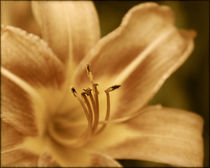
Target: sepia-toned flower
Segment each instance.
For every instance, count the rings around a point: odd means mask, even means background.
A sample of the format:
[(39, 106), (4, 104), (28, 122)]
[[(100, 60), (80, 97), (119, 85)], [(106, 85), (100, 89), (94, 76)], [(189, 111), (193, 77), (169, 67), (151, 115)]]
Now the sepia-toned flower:
[[(41, 36), (29, 33), (17, 27), (2, 25), (1, 30), (1, 46), (2, 64), (1, 68), (2, 90), (2, 111), (1, 115), (2, 129), (2, 146), (1, 157), (3, 166), (58, 166), (62, 167), (89, 166), (122, 167), (116, 159), (129, 159), (144, 160), (164, 163), (175, 166), (203, 166), (203, 140), (202, 136), (203, 124), (203, 119), (195, 113), (166, 107), (159, 105), (148, 106), (147, 104), (159, 89), (167, 78), (188, 58), (194, 47), (193, 42), (195, 35), (195, 31), (178, 30), (174, 25), (174, 17), (170, 8), (150, 2), (137, 5), (130, 9), (124, 17), (120, 26), (115, 30), (102, 38), (100, 38), (100, 29), (97, 14), (92, 1), (73, 1), (49, 2), (33, 1), (31, 5), (34, 17), (40, 29), (35, 32), (41, 32)], [(30, 22), (31, 26), (36, 24)]]

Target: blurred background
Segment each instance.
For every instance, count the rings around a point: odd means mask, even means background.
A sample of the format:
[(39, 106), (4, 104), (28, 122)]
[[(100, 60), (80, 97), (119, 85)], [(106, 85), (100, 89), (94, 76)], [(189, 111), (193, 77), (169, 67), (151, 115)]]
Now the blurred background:
[[(190, 57), (166, 82), (155, 97), (151, 100), (150, 104), (161, 104), (165, 106), (193, 111), (199, 114), (204, 118), (205, 122), (203, 136), (204, 136), (205, 154), (204, 166), (209, 168), (209, 1), (201, 1), (203, 0), (192, 1), (186, 0), (188, 1), (156, 1), (157, 3), (170, 6), (174, 11), (176, 19), (176, 24), (179, 28), (186, 29), (194, 29), (197, 33), (197, 37), (195, 40), (195, 49)], [(100, 1), (98, 0), (94, 2), (99, 15), (102, 36), (104, 36), (118, 27), (124, 14), (135, 5), (146, 1)], [(27, 5), (21, 5), (15, 6), (15, 10), (9, 10), (8, 6), (1, 6), (1, 15), (1, 20), (4, 24), (8, 24), (23, 28), (29, 32), (32, 32), (39, 35), (40, 32), (37, 32), (36, 26), (32, 19), (32, 14), (26, 6)], [(119, 160), (124, 166), (133, 167), (169, 167), (171, 166), (159, 163), (131, 160)], [(21, 16), (12, 21), (7, 18), (11, 15), (15, 16), (17, 12)], [(23, 4), (30, 4), (26, 0)]]
[[(166, 82), (155, 97), (151, 100), (150, 104), (161, 104), (164, 106), (166, 106), (193, 111), (199, 114), (203, 117), (205, 121), (204, 130), (205, 157), (204, 166), (209, 168), (209, 1), (156, 1), (157, 3), (166, 5), (170, 6), (173, 10), (175, 14), (176, 20), (176, 24), (179, 28), (186, 29), (194, 29), (197, 33), (197, 37), (195, 40), (195, 49), (190, 57)], [(122, 18), (127, 11), (135, 5), (145, 1), (95, 1), (95, 4), (98, 11), (100, 20), (102, 36), (103, 36), (110, 32), (119, 26)], [(142, 161), (126, 160), (119, 160), (124, 166), (153, 167), (157, 166), (160, 167), (169, 167), (169, 165), (151, 162)]]

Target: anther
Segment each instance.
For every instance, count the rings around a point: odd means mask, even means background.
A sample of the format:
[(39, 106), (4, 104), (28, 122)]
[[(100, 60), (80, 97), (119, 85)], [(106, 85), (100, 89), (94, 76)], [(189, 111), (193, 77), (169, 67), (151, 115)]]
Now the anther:
[(93, 89), (88, 88), (87, 89), (83, 89), (86, 95), (90, 95), (92, 90)]
[(86, 67), (88, 72), (90, 72), (90, 67), (88, 63), (87, 67)]
[(81, 94), (82, 97), (86, 96), (86, 94), (87, 93), (83, 92)]
[(77, 93), (75, 88), (72, 87), (71, 90), (74, 96), (77, 97)]
[(86, 95), (88, 94), (86, 92), (82, 92), (81, 94), (83, 98), (88, 109), (89, 119), (90, 117), (90, 123), (92, 127), (93, 118), (93, 114), (90, 103)]
[(115, 85), (111, 87), (110, 87), (104, 91), (107, 92), (105, 93), (110, 92), (119, 88), (121, 86), (119, 85)]
[[(85, 105), (83, 101), (80, 97), (81, 96), (78, 96), (75, 88), (73, 86), (71, 90), (74, 95), (80, 104), (85, 114), (86, 118), (88, 122), (88, 126), (87, 131), (88, 129), (87, 138), (91, 133), (92, 135), (92, 130), (91, 125), (92, 127), (91, 119), (89, 115), (89, 112)], [(82, 134), (84, 135), (87, 133)]]
[[(72, 89), (72, 92), (81, 105), (84, 111), (88, 121), (89, 121), (89, 119), (88, 112), (84, 103), (80, 97), (78, 96), (77, 95), (76, 89), (72, 87), (71, 91)], [(82, 96), (86, 94), (84, 93), (83, 91)]]
[(92, 71), (91, 73), (90, 67), (88, 64), (86, 67), (88, 77), (92, 85), (92, 87), (94, 94), (94, 100), (92, 96), (91, 98), (91, 94), (90, 96), (93, 107), (94, 111), (93, 109), (94, 115), (93, 130), (94, 133), (97, 128), (99, 121), (99, 104), (98, 95), (99, 93), (97, 88), (98, 84), (96, 83), (94, 83), (93, 78)]
[(87, 72), (87, 76), (88, 76), (91, 82), (92, 84), (93, 82), (93, 77), (92, 73), (90, 69), (90, 66), (88, 64), (86, 67)]

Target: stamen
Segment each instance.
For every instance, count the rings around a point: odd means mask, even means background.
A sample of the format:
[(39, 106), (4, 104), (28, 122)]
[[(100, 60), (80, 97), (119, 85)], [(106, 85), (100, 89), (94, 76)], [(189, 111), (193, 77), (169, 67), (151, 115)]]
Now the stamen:
[(98, 94), (97, 85), (99, 84), (93, 84), (94, 97), (95, 101), (95, 108), (94, 112), (95, 116), (94, 117), (93, 132), (96, 130), (99, 122), (99, 105)]
[[(119, 88), (121, 86), (119, 85), (115, 85), (105, 90), (106, 96), (107, 105), (106, 114), (104, 121), (99, 123), (99, 101), (98, 94), (99, 96), (98, 87), (97, 89), (98, 84), (93, 82), (93, 76), (89, 65), (87, 65), (86, 69), (88, 77), (92, 86), (92, 89), (88, 88), (86, 89), (82, 89), (85, 91), (81, 93), (81, 96), (82, 98), (79, 97), (75, 88), (73, 88), (71, 89), (73, 94), (75, 97), (79, 102), (82, 107), (88, 121), (88, 131), (85, 132), (88, 134), (81, 134), (85, 136), (84, 139), (76, 139), (78, 144), (79, 140), (83, 142), (83, 144), (87, 142), (91, 135), (96, 135), (102, 132), (105, 128), (109, 122), (111, 106), (110, 108), (110, 92), (115, 90)], [(98, 129), (99, 124), (102, 124), (100, 128)], [(93, 89), (93, 93), (92, 95), (92, 91)], [(66, 142), (61, 142), (64, 143)], [(89, 96), (89, 100), (88, 98)]]
[(93, 117), (93, 113), (91, 107), (91, 106), (88, 99), (86, 95), (88, 93), (84, 92), (82, 93), (81, 94), (85, 101), (85, 103), (87, 106), (90, 120), (90, 121), (92, 127)]
[(76, 91), (75, 88), (70, 89), (72, 90), (72, 92), (79, 102), (82, 107), (83, 110), (88, 121), (88, 125), (87, 132), (88, 130), (88, 135), (91, 134), (92, 134), (91, 121), (89, 115), (88, 110), (87, 110), (85, 105), (81, 98), (78, 96)]
[(98, 84), (94, 83), (93, 78), (92, 71), (91, 73), (90, 67), (88, 64), (86, 68), (88, 77), (92, 85), (92, 87), (94, 94), (94, 101), (95, 99), (94, 103), (95, 101), (94, 105), (95, 103), (94, 110), (94, 120), (93, 127), (93, 131), (94, 133), (97, 128), (99, 121), (99, 105), (98, 94), (98, 90), (97, 88)]
[[(96, 112), (96, 104), (94, 99), (90, 88), (86, 89), (84, 89), (85, 93), (89, 96), (92, 106), (92, 110), (93, 108), (92, 113), (93, 115), (94, 113), (94, 117), (93, 126), (95, 122)], [(94, 129), (95, 129), (95, 128), (94, 127)]]
[(91, 71), (90, 70), (90, 66), (88, 65), (86, 66), (87, 74), (88, 78), (89, 78), (91, 83), (93, 83), (93, 76)]
[(115, 85), (111, 87), (109, 87), (109, 88), (105, 90), (107, 103), (107, 109), (105, 118), (104, 122), (101, 127), (97, 132), (96, 135), (100, 133), (104, 130), (107, 125), (107, 121), (109, 120), (110, 114), (110, 96), (109, 92), (114, 91), (114, 90), (119, 88), (121, 86), (119, 85)]
[(77, 93), (75, 89), (76, 88), (72, 88), (72, 92), (79, 102), (82, 107), (88, 121), (88, 124), (90, 124), (90, 119), (89, 114), (85, 106), (85, 105), (80, 97), (78, 97)]

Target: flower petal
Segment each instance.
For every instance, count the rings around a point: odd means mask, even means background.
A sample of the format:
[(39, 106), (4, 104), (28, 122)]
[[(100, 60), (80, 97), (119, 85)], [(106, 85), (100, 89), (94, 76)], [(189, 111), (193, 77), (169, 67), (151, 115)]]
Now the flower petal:
[(2, 134), (1, 139), (1, 152), (2, 152), (13, 149), (14, 148), (19, 144), (23, 142), (23, 135), (15, 130), (15, 129), (8, 124), (3, 121), (1, 121), (1, 136)]
[(43, 41), (37, 36), (30, 34), (28, 34), (24, 31), (20, 29), (9, 26), (3, 27), (2, 28), (1, 42), (2, 54), (2, 66), (18, 76), (27, 82), (32, 85), (38, 85), (56, 87), (60, 87), (65, 79), (64, 76), (64, 72), (63, 65), (52, 52), (45, 42)]
[(129, 137), (124, 139), (118, 144), (106, 146), (102, 152), (106, 151), (106, 153), (115, 158), (126, 159), (135, 159), (152, 161), (165, 163), (177, 166), (194, 167), (194, 166), (201, 167), (203, 164), (203, 142), (202, 135), (203, 123), (203, 119), (199, 116), (197, 114), (181, 110), (159, 107), (161, 106), (152, 106), (144, 109), (142, 114), (137, 117), (132, 119), (124, 124), (131, 128), (131, 130), (137, 130), (136, 137)]
[(116, 108), (119, 114), (115, 117), (125, 116), (125, 111), (129, 115), (127, 112), (132, 113), (144, 106), (158, 90), (166, 79), (184, 62), (191, 52), (193, 48), (193, 42), (194, 32), (191, 31), (187, 32), (180, 32), (173, 26), (173, 13), (168, 7), (162, 6), (162, 7), (154, 3), (145, 3), (136, 6), (129, 11), (125, 16), (119, 28), (114, 31), (100, 40), (94, 48), (90, 52), (84, 61), (79, 65), (75, 74), (75, 82), (80, 83), (85, 83), (84, 80), (87, 79), (86, 74), (83, 70), (87, 63), (90, 63), (94, 78), (100, 84), (107, 80), (109, 81), (109, 85), (117, 84), (121, 85), (121, 98)]
[(77, 148), (75, 149), (58, 146), (54, 144), (52, 147), (53, 147), (53, 151), (51, 152), (58, 162), (64, 167), (93, 167), (97, 166), (110, 167), (121, 167), (121, 165), (119, 163), (109, 156), (102, 153), (96, 152), (91, 150), (87, 150), (84, 148)]
[(34, 154), (33, 154), (30, 152), (20, 149), (11, 151), (3, 153), (2, 152), (1, 158), (2, 162), (2, 166), (12, 167), (16, 166), (15, 167), (19, 166), (17, 167), (26, 167), (31, 166), (36, 167), (37, 165), (38, 156)]
[[(73, 61), (77, 63), (79, 62), (94, 44), (98, 41), (100, 34), (99, 25), (96, 11), (92, 2), (81, 2), (83, 1), (77, 2), (67, 2), (33, 2), (33, 9), (35, 17), (41, 28), (42, 33), (44, 40), (48, 42), (49, 45), (58, 56), (63, 63), (69, 60), (69, 56), (73, 53)], [(44, 11), (45, 15), (42, 15)], [(45, 11), (49, 11), (46, 13)]]
[[(1, 77), (2, 81), (2, 87), (1, 85), (2, 95), (1, 99), (2, 111), (2, 115), (1, 113), (2, 120), (10, 125), (16, 130), (25, 135), (36, 136), (38, 132), (37, 127), (35, 123), (35, 119), (34, 110), (35, 110), (32, 105), (32, 101), (29, 94), (25, 92), (25, 91), (5, 77), (3, 77), (5, 76)], [(6, 136), (8, 132), (2, 132), (2, 137)]]
[[(169, 39), (156, 49), (155, 49), (153, 53), (144, 60), (138, 68), (136, 68), (134, 72), (122, 83), (123, 87), (122, 86), (123, 92), (122, 90), (121, 100), (120, 100), (122, 104), (128, 104), (125, 106), (121, 106), (119, 103), (119, 109), (118, 114), (115, 116), (118, 117), (125, 115), (125, 114), (119, 112), (128, 110), (132, 112), (131, 113), (136, 111), (140, 108), (144, 106), (155, 94), (159, 89), (168, 77), (185, 61), (192, 51), (193, 47), (193, 41), (194, 32), (181, 32), (181, 34), (174, 33)], [(135, 100), (133, 101), (127, 101), (129, 100)]]
[(2, 161), (1, 165), (4, 166), (28, 166), (36, 166), (36, 163), (38, 156), (26, 151), (21, 148), (21, 145), (23, 141), (25, 136), (17, 131), (16, 130), (16, 129), (3, 121), (1, 123), (1, 161)]
[[(43, 118), (43, 115), (48, 115), (44, 112), (45, 104), (50, 103), (46, 101), (51, 101), (51, 105), (51, 106), (55, 104), (55, 107), (59, 101), (59, 97), (55, 96), (53, 97), (57, 97), (51, 100), (52, 96), (51, 94), (55, 95), (61, 88), (64, 82), (65, 78), (64, 70), (62, 64), (47, 46), (45, 42), (39, 39), (38, 37), (31, 34), (28, 34), (20, 29), (8, 26), (6, 27), (2, 26), (1, 42), (1, 46), (2, 66), (1, 70), (2, 76), (2, 120), (11, 125), (16, 129), (22, 133), (33, 136), (37, 135), (38, 130), (37, 125), (41, 118)], [(54, 103), (52, 103), (54, 99)]]
[(34, 34), (40, 35), (40, 30), (37, 23), (33, 17), (31, 9), (30, 1), (2, 1), (1, 5), (1, 19), (2, 17), (1, 23), (5, 25), (8, 25), (21, 28), (22, 29)]

